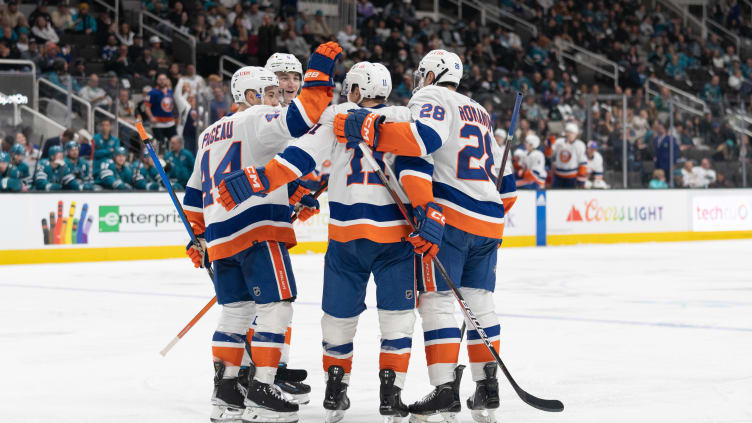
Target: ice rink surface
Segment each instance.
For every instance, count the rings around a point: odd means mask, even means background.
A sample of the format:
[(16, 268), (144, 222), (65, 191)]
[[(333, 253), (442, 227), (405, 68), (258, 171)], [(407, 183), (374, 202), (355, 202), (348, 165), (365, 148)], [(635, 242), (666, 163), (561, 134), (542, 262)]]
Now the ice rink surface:
[[(522, 403), (502, 378), (502, 405), (498, 414), (500, 422), (661, 422), (752, 422), (752, 240), (734, 241), (501, 249), (496, 298), (502, 329), (501, 356), (519, 383), (533, 395), (563, 400), (565, 412), (546, 414)], [(214, 294), (203, 270), (194, 270), (187, 259), (179, 260), (0, 267), (0, 422), (128, 422), (208, 422), (212, 374), (209, 342), (218, 315), (216, 306), (164, 359), (157, 353)], [(322, 422), (323, 380), (319, 318), (323, 267), (322, 255), (292, 256), (299, 292), (294, 318), (291, 366), (309, 369), (313, 402), (300, 410), (301, 422)], [(353, 405), (344, 422), (378, 422), (378, 332), (375, 308), (370, 308), (360, 317), (350, 395)], [(410, 403), (429, 391), (420, 329), (417, 325), (411, 365), (402, 399)], [(462, 386), (463, 401), (474, 389), (467, 371)], [(463, 409), (460, 421), (471, 422), (469, 412)]]

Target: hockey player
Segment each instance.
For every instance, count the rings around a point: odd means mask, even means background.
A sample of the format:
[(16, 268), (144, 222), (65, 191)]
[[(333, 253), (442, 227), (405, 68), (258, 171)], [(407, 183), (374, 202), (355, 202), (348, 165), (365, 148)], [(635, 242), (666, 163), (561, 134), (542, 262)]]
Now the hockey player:
[(25, 190), (25, 187), (20, 178), (18, 178), (18, 172), (12, 167), (10, 154), (2, 151), (0, 151), (0, 192), (20, 192)]
[(32, 183), (32, 176), (28, 165), (25, 161), (26, 155), (26, 150), (24, 145), (20, 144), (14, 144), (11, 148), (10, 152), (11, 158), (11, 165), (16, 170), (18, 177), (27, 187), (31, 187)]
[(114, 152), (112, 159), (101, 162), (100, 167), (95, 183), (105, 189), (116, 190), (130, 190), (135, 187), (141, 189), (146, 187), (140, 183), (144, 181), (139, 174), (135, 173), (130, 165), (126, 161), (126, 150), (122, 147), (117, 147)]
[[(263, 197), (243, 201), (248, 195), (238, 199), (237, 206), (227, 211), (217, 195), (217, 186), (225, 183), (242, 187), (243, 192), (248, 193), (252, 184), (258, 183), (255, 175), (244, 173), (230, 181), (227, 177), (234, 171), (264, 164), (285, 147), (289, 139), (303, 135), (316, 123), (332, 98), (334, 65), (342, 49), (334, 42), (320, 45), (311, 56), (301, 93), (286, 109), (276, 106), (279, 82), (274, 74), (260, 67), (243, 67), (234, 74), (231, 83), (232, 98), (239, 106), (237, 113), (225, 117), (206, 129), (199, 137), (199, 150), (183, 202), (187, 217), (205, 247), (190, 247), (187, 252), (196, 266), (206, 266), (209, 259), (214, 264), (216, 293), (222, 312), (212, 347), (216, 373), (212, 421), (242, 420), (252, 422), (297, 422), (298, 405), (285, 398), (274, 382), (287, 327), (292, 317), (292, 302), (297, 294), (287, 249), (296, 243), (290, 219), (290, 196), (286, 188), (276, 190)], [(238, 381), (243, 363), (244, 340), (254, 314), (254, 301), (256, 318), (251, 344), (252, 367), (248, 371), (252, 378), (244, 396)]]
[(145, 188), (144, 189), (151, 191), (157, 191), (161, 189), (162, 185), (161, 178), (158, 171), (155, 166), (153, 160), (149, 154), (144, 154), (138, 171), (143, 179)]
[(275, 74), (279, 81), (280, 101), (283, 106), (288, 106), (296, 98), (299, 93), (303, 74), (301, 62), (293, 55), (286, 53), (274, 53), (266, 62), (265, 68)]
[(49, 148), (49, 159), (44, 159), (40, 160), (36, 174), (34, 184), (36, 190), (45, 191), (74, 190), (79, 190), (79, 187), (75, 180), (75, 177), (64, 161), (63, 154), (63, 150), (60, 146), (56, 145)]
[[(460, 410), (459, 387), (463, 366), (457, 366), (460, 337), (460, 331), (453, 315), (455, 300), (442, 276), (436, 273), (431, 258), (439, 257), (495, 347), (499, 348), (499, 326), (493, 300), (497, 251), (503, 232), (504, 216), (516, 199), (514, 178), (509, 163), (504, 170), (501, 192), (497, 191), (493, 172), (495, 160), (500, 160), (500, 150), (492, 138), (493, 131), (488, 114), (482, 106), (456, 91), (462, 75), (462, 63), (457, 55), (443, 50), (433, 50), (422, 59), (415, 74), (416, 90), (408, 105), (412, 113), (413, 123), (380, 123), (377, 115), (364, 116), (353, 113), (335, 118), (335, 131), (339, 141), (350, 143), (367, 142), (378, 152), (391, 152), (416, 158), (397, 158), (398, 177), (410, 198), (418, 230), (407, 238), (423, 256), (421, 292), (417, 307), (422, 321), (430, 382), (436, 388), (420, 401), (410, 405), (411, 421), (453, 421)], [(475, 330), (469, 330), (467, 348), (476, 391), (466, 402), (476, 420), (493, 421), (493, 411), (499, 404), (496, 363)], [(400, 163), (415, 162), (410, 171), (404, 171)]]
[[(384, 65), (365, 62), (354, 64), (346, 76), (344, 88), (350, 102), (328, 107), (316, 127), (293, 143), (263, 167), (247, 169), (243, 172), (258, 175), (260, 187), (253, 189), (253, 195), (264, 195), (309, 172), (331, 156), (331, 174), (329, 178), (329, 205), (330, 209), (329, 242), (325, 259), (322, 330), (323, 334), (323, 367), (328, 379), (323, 406), (327, 411), (326, 421), (331, 423), (342, 419), (350, 404), (346, 392), (349, 384), (353, 353), (353, 342), (359, 316), (366, 308), (364, 302), (368, 279), (372, 273), (376, 284), (378, 314), (381, 331), (380, 374), (380, 413), (394, 419), (407, 416), (407, 408), (400, 399), (409, 361), (415, 315), (415, 264), (412, 249), (405, 240), (409, 233), (409, 225), (402, 217), (398, 208), (373, 172), (364, 167), (362, 151), (337, 143), (333, 129), (334, 116), (352, 109), (374, 110), (394, 121), (410, 120), (409, 108), (401, 107), (385, 107), (384, 103), (391, 90), (391, 77)], [(234, 205), (238, 195), (231, 185), (219, 186), (222, 200)], [(394, 155), (377, 154), (377, 160), (382, 166), (393, 166)]]
[(587, 163), (586, 159), (584, 143), (578, 139), (579, 129), (575, 122), (570, 122), (565, 125), (565, 137), (557, 139), (552, 145), (549, 140), (546, 150), (546, 156), (552, 158), (552, 166), (554, 173), (552, 188), (575, 188), (584, 184)]
[(604, 168), (602, 155), (598, 151), (598, 143), (595, 141), (590, 141), (587, 146), (586, 155), (587, 164), (586, 175), (584, 184), (584, 188), (588, 189), (592, 188), (601, 189), (608, 189), (609, 185), (603, 179)]
[(521, 170), (520, 168), (521, 177), (516, 182), (518, 189), (541, 189), (545, 188), (545, 184), (547, 173), (545, 169), (545, 156), (538, 148), (540, 145), (540, 137), (530, 132), (525, 139), (525, 152), (520, 160)]
[(74, 177), (74, 181), (71, 183), (74, 187), (75, 190), (93, 190), (93, 181), (89, 162), (79, 157), (79, 144), (75, 141), (71, 140), (66, 143), (64, 147), (65, 151), (65, 162)]

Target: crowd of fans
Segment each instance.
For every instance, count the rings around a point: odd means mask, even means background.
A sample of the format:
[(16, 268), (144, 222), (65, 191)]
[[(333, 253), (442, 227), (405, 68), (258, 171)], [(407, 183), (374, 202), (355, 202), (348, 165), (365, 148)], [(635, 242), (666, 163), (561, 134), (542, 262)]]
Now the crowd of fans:
[[(292, 0), (144, 1), (141, 7), (198, 39), (196, 66), (176, 61), (178, 45), (132, 27), (127, 13), (120, 13), (120, 23), (114, 23), (112, 14), (83, 2), (74, 6), (63, 2), (53, 5), (42, 0), (27, 17), (13, 1), (0, 6), (0, 58), (19, 58), (33, 61), (41, 77), (128, 122), (142, 120), (158, 141), (165, 156), (177, 135), (189, 154), (196, 152), (196, 137), (202, 128), (233, 111), (226, 82), (216, 72), (217, 58), (224, 53), (244, 63), (262, 65), (273, 52), (289, 51), (305, 64), (312, 48), (322, 41), (337, 40), (344, 49), (343, 59), (337, 66), (335, 80), (341, 83), (351, 64), (365, 60), (384, 63), (392, 72), (393, 89), (390, 104), (408, 104), (413, 88), (412, 71), (425, 52), (438, 47), (458, 52), (466, 69), (459, 89), (485, 106), (498, 129), (509, 126), (513, 90), (526, 92), (515, 140), (519, 149), (527, 135), (534, 133), (544, 140), (561, 137), (565, 121), (576, 121), (582, 130), (578, 137), (604, 157), (606, 181), (621, 179), (625, 148), (631, 187), (660, 186), (660, 178), (677, 186), (740, 186), (739, 164), (750, 160), (745, 138), (731, 128), (726, 116), (731, 107), (742, 108), (752, 117), (752, 102), (741, 103), (752, 93), (752, 57), (741, 57), (734, 47), (711, 34), (706, 40), (682, 26), (681, 20), (651, 3), (625, 0), (544, 2), (503, 0), (499, 3), (538, 27), (538, 36), (510, 31), (499, 25), (482, 25), (471, 15), (457, 21), (420, 18), (411, 0), (357, 0), (357, 31), (350, 25), (332, 30), (321, 10), (308, 15), (297, 10), (297, 2)], [(563, 39), (608, 57), (621, 66), (619, 86), (610, 81), (582, 77), (577, 64), (560, 58), (555, 47)], [(654, 77), (698, 95), (708, 103), (710, 111), (699, 117), (674, 108), (674, 132), (670, 131), (672, 95), (666, 88), (656, 96), (645, 96), (645, 81)], [(714, 7), (712, 15), (743, 36), (749, 36), (750, 21), (734, 2)], [(149, 168), (137, 144), (120, 137), (134, 178)], [(108, 157), (100, 156), (91, 164), (92, 174), (82, 187), (95, 187), (103, 159), (119, 161), (108, 146)], [(40, 157), (34, 157), (34, 146), (25, 144), (26, 162), (50, 160), (50, 146), (38, 146)], [(10, 152), (14, 140), (29, 136), (29, 128), (4, 133), (3, 151)], [(714, 181), (685, 174), (689, 170), (716, 168)], [(629, 99), (625, 113), (621, 100), (604, 99), (601, 94), (624, 94)], [(125, 187), (143, 188), (142, 183), (124, 177)], [(105, 134), (103, 121), (97, 128), (99, 137)], [(30, 180), (26, 188), (43, 187)]]

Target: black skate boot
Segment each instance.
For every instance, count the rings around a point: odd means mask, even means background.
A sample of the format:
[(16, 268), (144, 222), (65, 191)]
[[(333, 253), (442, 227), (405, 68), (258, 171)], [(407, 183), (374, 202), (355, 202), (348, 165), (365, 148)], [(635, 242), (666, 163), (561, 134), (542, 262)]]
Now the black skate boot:
[(298, 421), (298, 405), (287, 400), (277, 385), (259, 382), (253, 378), (250, 382), (245, 400), (245, 410), (242, 416), (242, 421), (252, 423), (293, 423)]
[(310, 386), (301, 382), (307, 378), (307, 371), (303, 369), (288, 369), (285, 364), (281, 364), (278, 368), (274, 383), (284, 392), (292, 397), (292, 401), (298, 404), (308, 404), (310, 401), (309, 395), (311, 391)]
[(342, 382), (345, 372), (341, 366), (330, 366), (326, 375), (328, 375), (323, 405), (326, 410), (325, 419), (325, 423), (336, 423), (343, 419), (345, 410), (349, 409), (350, 403), (347, 393), (347, 389), (348, 385)]
[(239, 423), (244, 410), (245, 388), (239, 384), (240, 377), (224, 379), (225, 367), (224, 363), (220, 362), (214, 362), (215, 373), (214, 384), (214, 389), (212, 397), (212, 409), (210, 421), (216, 423)]
[(401, 388), (396, 387), (394, 384), (396, 376), (395, 371), (391, 369), (383, 369), (379, 371), (380, 385), (380, 403), (379, 412), (384, 418), (384, 423), (394, 423), (401, 422), (402, 418), (408, 416), (408, 407), (401, 401)]
[[(410, 423), (419, 423), (428, 422), (430, 417), (430, 422), (456, 423), (456, 416), (461, 410), (461, 404), (459, 396), (459, 389), (464, 365), (459, 365), (454, 369), (455, 380), (438, 386), (430, 393), (422, 399), (410, 405), (408, 410), (411, 414)], [(441, 415), (441, 420), (432, 417), (437, 415)]]
[(486, 363), (483, 369), (486, 379), (476, 382), (476, 389), (474, 394), (467, 399), (467, 405), (471, 412), (472, 417), (475, 422), (482, 423), (496, 423), (495, 411), (500, 405), (498, 382), (496, 375), (498, 367), (496, 363)]

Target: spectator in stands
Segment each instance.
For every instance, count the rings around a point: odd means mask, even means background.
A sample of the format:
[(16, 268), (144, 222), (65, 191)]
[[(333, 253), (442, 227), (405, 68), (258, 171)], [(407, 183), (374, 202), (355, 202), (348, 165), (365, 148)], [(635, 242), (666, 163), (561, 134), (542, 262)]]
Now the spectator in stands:
[(178, 112), (178, 119), (177, 134), (183, 137), (185, 148), (193, 154), (196, 154), (197, 148), (197, 142), (198, 128), (202, 127), (202, 122), (199, 121), (200, 115), (197, 105), (197, 96), (192, 90), (191, 86), (187, 84), (185, 80), (180, 80), (175, 92), (175, 101)]
[(18, 4), (17, 0), (12, 0), (8, 2), (7, 7), (0, 10), (0, 22), (12, 28), (16, 28), (26, 21), (24, 14), (18, 9)]
[(54, 146), (58, 146), (62, 147), (66, 145), (67, 142), (74, 139), (74, 130), (69, 128), (64, 130), (62, 134), (56, 137), (50, 138), (45, 141), (43, 147), (42, 153), (42, 157), (45, 158), (49, 157), (48, 154), (50, 148)]
[(167, 142), (172, 136), (176, 135), (174, 101), (173, 92), (169, 86), (170, 82), (166, 74), (162, 73), (157, 76), (157, 86), (150, 91), (148, 101), (145, 105), (145, 112), (151, 124), (154, 138), (160, 142), (160, 147), (164, 148)]
[(277, 51), (277, 38), (280, 32), (279, 27), (274, 23), (271, 15), (267, 15), (265, 14), (262, 19), (262, 23), (258, 33), (258, 58), (260, 63), (265, 63), (269, 56)]
[(358, 35), (354, 33), (352, 24), (347, 24), (344, 29), (339, 31), (337, 34), (337, 41), (344, 51), (350, 53), (354, 51), (354, 46), (353, 44)]
[(144, 44), (143, 37), (139, 35), (136, 35), (133, 40), (133, 44), (128, 47), (128, 53), (131, 63), (135, 63), (137, 60), (143, 56), (144, 48)]
[(213, 123), (217, 121), (229, 113), (230, 109), (230, 105), (224, 92), (221, 87), (215, 87), (212, 91), (213, 97), (210, 103), (210, 122)]
[(89, 6), (86, 2), (79, 3), (79, 9), (77, 14), (73, 18), (75, 31), (79, 33), (91, 34), (97, 32), (97, 23), (95, 18), (89, 14)]
[(720, 80), (718, 75), (714, 75), (710, 82), (706, 83), (704, 87), (702, 96), (707, 102), (715, 104), (719, 103), (722, 99), (722, 92), (720, 86)]
[(94, 143), (94, 169), (98, 171), (102, 162), (112, 157), (114, 152), (120, 145), (120, 140), (111, 133), (112, 128), (110, 120), (106, 119), (101, 121), (100, 126), (100, 131), (94, 135), (93, 139)]
[(102, 55), (101, 53), (102, 59), (106, 62), (110, 62), (114, 61), (119, 54), (120, 47), (118, 43), (117, 39), (115, 35), (110, 35), (107, 39), (107, 43), (102, 49)]
[(308, 59), (311, 49), (310, 47), (303, 38), (298, 36), (294, 29), (290, 29), (286, 34), (285, 44), (289, 52), (297, 57), (302, 63), (306, 63)]
[(179, 26), (181, 22), (181, 16), (184, 11), (184, 7), (182, 2), (178, 1), (173, 3), (174, 4), (168, 15), (169, 21), (175, 25), (175, 26)]
[(168, 58), (166, 52), (162, 49), (161, 44), (161, 39), (157, 36), (152, 36), (149, 40), (151, 48), (150, 49), (152, 57), (157, 61), (158, 67), (166, 69), (168, 65)]
[(127, 46), (133, 45), (135, 35), (133, 31), (130, 30), (130, 25), (126, 22), (121, 22), (116, 36), (120, 44)]
[(688, 158), (684, 163), (681, 169), (681, 185), (679, 185), (675, 177), (675, 186), (679, 187), (696, 187), (696, 176), (693, 171), (694, 167), (694, 161)]
[(206, 88), (206, 83), (202, 77), (196, 73), (195, 65), (191, 64), (186, 65), (184, 74), (180, 78), (177, 83), (175, 87), (175, 91), (178, 92), (178, 86), (183, 80), (183, 84), (187, 84), (190, 88), (190, 92), (194, 94), (198, 94), (203, 92)]
[(716, 172), (716, 180), (709, 185), (709, 188), (733, 188), (735, 187), (732, 181), (728, 180), (723, 173), (719, 171), (720, 172)]
[(132, 72), (132, 66), (130, 60), (128, 56), (128, 47), (122, 43), (118, 48), (117, 54), (114, 60), (109, 61), (107, 64), (107, 68), (112, 71), (118, 76), (122, 78), (126, 78), (130, 79)]
[(96, 73), (91, 73), (88, 79), (87, 85), (79, 91), (79, 95), (91, 103), (95, 107), (99, 106), (106, 109), (110, 107), (113, 101), (107, 94), (105, 90), (99, 86), (99, 78)]
[(318, 9), (315, 13), (314, 18), (310, 23), (310, 29), (311, 33), (317, 37), (317, 42), (322, 42), (330, 37), (333, 33), (324, 19), (323, 11)]
[(180, 66), (178, 62), (173, 62), (169, 67), (167, 72), (170, 83), (170, 87), (175, 88), (177, 84), (181, 77)]
[(165, 152), (164, 159), (170, 166), (169, 175), (171, 179), (176, 179), (184, 188), (192, 172), (195, 160), (194, 154), (184, 149), (184, 143), (182, 137), (176, 135), (171, 138), (169, 142), (169, 151)]
[(32, 35), (37, 38), (38, 42), (42, 42), (51, 41), (55, 43), (59, 43), (59, 38), (57, 34), (50, 23), (45, 17), (46, 16), (39, 15), (34, 22), (35, 23), (31, 31)]
[(67, 91), (70, 84), (70, 86), (73, 92), (80, 92), (80, 88), (78, 82), (68, 72), (68, 64), (63, 58), (57, 58), (53, 63), (53, 67), (51, 71), (43, 75), (43, 77), (63, 89)]
[(55, 28), (59, 31), (66, 31), (74, 29), (74, 23), (72, 15), (69, 6), (66, 2), (62, 2), (58, 4), (57, 9), (52, 12), (52, 22)]
[(229, 45), (232, 38), (230, 31), (225, 27), (225, 22), (222, 17), (218, 17), (215, 22), (211, 30), (211, 43), (221, 46), (225, 46)]
[(130, 96), (128, 89), (122, 88), (119, 91), (117, 106), (117, 114), (118, 118), (121, 118), (130, 123), (134, 123), (136, 119), (135, 114), (135, 105)]
[(665, 174), (663, 169), (655, 169), (652, 174), (652, 178), (649, 182), (649, 188), (654, 189), (665, 189), (669, 187), (666, 181)]
[(137, 59), (136, 60), (133, 66), (133, 73), (135, 78), (145, 79), (150, 80), (155, 77), (158, 71), (159, 65), (156, 59), (153, 57), (150, 49), (144, 49), (142, 52), (142, 56)]
[(679, 157), (679, 146), (675, 137), (669, 135), (663, 125), (657, 122), (655, 123), (655, 132), (656, 134), (653, 139), (653, 146), (655, 167), (663, 170), (664, 174), (668, 174), (671, 170), (672, 165), (675, 165)]
[(358, 0), (357, 10), (358, 20), (359, 25), (365, 20), (373, 16), (376, 12), (373, 4), (368, 0)]
[(693, 183), (690, 187), (697, 188), (707, 188), (716, 181), (716, 172), (711, 168), (709, 159), (705, 158), (701, 160), (700, 166), (696, 166), (692, 168), (693, 178)]
[(240, 44), (247, 44), (248, 36), (248, 32), (243, 23), (242, 18), (243, 17), (239, 16), (235, 18), (235, 20), (229, 22), (233, 22), (231, 27), (229, 31), (231, 41), (236, 41)]
[[(17, 50), (12, 49), (9, 44), (9, 43), (4, 40), (0, 40), (0, 59), (19, 59), (20, 55)], [(6, 68), (6, 67), (0, 64), (0, 70), (11, 70), (16, 67), (10, 65)]]

